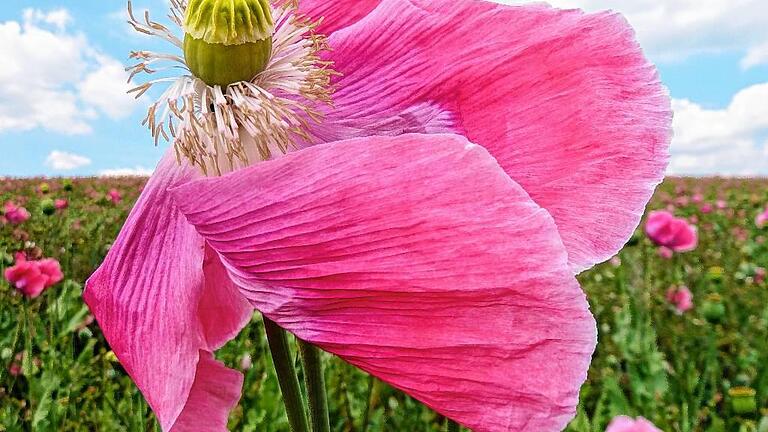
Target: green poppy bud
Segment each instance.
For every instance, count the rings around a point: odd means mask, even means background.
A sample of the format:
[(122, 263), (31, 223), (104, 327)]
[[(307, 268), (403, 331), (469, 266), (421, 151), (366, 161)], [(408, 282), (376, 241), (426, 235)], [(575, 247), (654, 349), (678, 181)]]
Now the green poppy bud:
[(40, 204), (40, 207), (42, 211), (42, 213), (49, 216), (54, 214), (56, 212), (55, 201), (49, 198), (45, 198), (47, 199), (42, 200)]
[(184, 23), (185, 35), (183, 47), (186, 63), (195, 76), (211, 86), (218, 85), (224, 87), (240, 81), (249, 81), (265, 69), (272, 53), (272, 37), (274, 26), (269, 0), (191, 0), (187, 8)]
[(757, 408), (756, 395), (756, 391), (749, 387), (733, 387), (728, 391), (733, 411), (738, 414), (746, 414), (753, 413)]
[(720, 323), (725, 316), (726, 312), (725, 306), (722, 302), (722, 297), (718, 294), (714, 293), (708, 295), (702, 305), (701, 310), (702, 314), (706, 320), (713, 324)]

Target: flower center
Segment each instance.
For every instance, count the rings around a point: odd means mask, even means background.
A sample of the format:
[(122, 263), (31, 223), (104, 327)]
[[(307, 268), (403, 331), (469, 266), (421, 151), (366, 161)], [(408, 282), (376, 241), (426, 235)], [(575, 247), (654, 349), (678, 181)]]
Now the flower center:
[(237, 82), (250, 80), (265, 69), (272, 53), (272, 35), (274, 31), (274, 23), (268, 0), (192, 0), (186, 10), (184, 22), (185, 35), (183, 45), (184, 56), (188, 67), (193, 74), (207, 84), (213, 86), (218, 85), (224, 87)]
[[(161, 139), (172, 142), (178, 158), (184, 158), (206, 175), (221, 175), (263, 160), (274, 158), (315, 141), (315, 128), (322, 120), (325, 106), (331, 106), (333, 64), (320, 54), (329, 49), (324, 35), (315, 32), (319, 22), (298, 13), (298, 0), (282, 0), (271, 3), (267, 0), (170, 0), (171, 28), (150, 19), (148, 11), (140, 21), (135, 15), (128, 0), (129, 23), (139, 32), (161, 38), (184, 51), (184, 56), (146, 51), (133, 51), (130, 56), (138, 62), (128, 68), (132, 81), (139, 75), (152, 75), (160, 71), (190, 71), (179, 76), (162, 76), (140, 84), (130, 91), (139, 98), (156, 85), (168, 85), (157, 101), (150, 105), (144, 123), (157, 143)], [(176, 36), (175, 27), (184, 31), (183, 40)]]

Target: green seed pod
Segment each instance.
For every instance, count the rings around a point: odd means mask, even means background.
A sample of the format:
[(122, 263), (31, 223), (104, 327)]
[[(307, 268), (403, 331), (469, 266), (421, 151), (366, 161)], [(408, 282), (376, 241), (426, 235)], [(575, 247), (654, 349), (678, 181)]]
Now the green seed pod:
[(733, 411), (738, 414), (746, 414), (753, 413), (757, 408), (756, 395), (756, 391), (749, 387), (733, 387), (728, 391)]
[(211, 44), (199, 39), (194, 38), (187, 33), (184, 40), (184, 53), (187, 64), (194, 75), (209, 85), (213, 86), (218, 85), (224, 87), (237, 82), (250, 80), (265, 69), (272, 51), (272, 39), (238, 45)]
[(64, 179), (62, 183), (63, 189), (68, 192), (72, 191), (74, 188), (72, 181), (68, 179)]
[(41, 183), (39, 186), (39, 191), (44, 194), (45, 194), (49, 193), (50, 189), (50, 187), (48, 183)]
[(55, 203), (52, 199), (48, 198), (45, 199), (40, 202), (40, 207), (42, 211), (42, 213), (49, 216), (54, 214), (56, 211)]
[(212, 86), (217, 85), (224, 87), (237, 82), (250, 80), (265, 69), (272, 52), (272, 37), (274, 26), (269, 0), (192, 0), (187, 8), (184, 24), (185, 35), (183, 48), (186, 62), (192, 73), (207, 84)]
[(725, 316), (726, 312), (725, 306), (722, 302), (722, 298), (719, 294), (713, 293), (706, 297), (701, 309), (703, 317), (712, 324), (720, 323)]

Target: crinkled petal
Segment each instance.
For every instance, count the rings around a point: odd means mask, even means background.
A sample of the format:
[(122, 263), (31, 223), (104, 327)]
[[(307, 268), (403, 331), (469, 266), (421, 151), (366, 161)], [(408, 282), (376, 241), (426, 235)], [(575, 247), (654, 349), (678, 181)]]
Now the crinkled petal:
[(317, 20), (322, 19), (321, 25), (317, 28), (317, 32), (327, 35), (355, 23), (364, 17), (377, 7), (383, 0), (301, 0), (299, 3), (299, 11)]
[(221, 177), (194, 181), (171, 190), (184, 214), (220, 255), (232, 278), (256, 308), (288, 330), (388, 382), (475, 431), (560, 431), (572, 418), (596, 341), (595, 326), (584, 295), (567, 264), (567, 254), (550, 214), (533, 202), (523, 189), (506, 175), (495, 160), (482, 148), (457, 135), (403, 135), (399, 137), (372, 137), (316, 146)]
[[(151, 406), (164, 430), (193, 430), (183, 426), (199, 422), (208, 428), (199, 430), (226, 430), (227, 415), (239, 398), (242, 381), (240, 374), (225, 368), (213, 360), (211, 352), (245, 325), (252, 314), (252, 307), (230, 283), (222, 278), (222, 269), (214, 253), (206, 259), (204, 242), (172, 202), (167, 189), (176, 182), (191, 180), (195, 175), (191, 169), (178, 166), (171, 151), (159, 165), (102, 265), (88, 280), (84, 296), (110, 345)], [(177, 421), (184, 424), (175, 427)]]
[(339, 72), (334, 109), (329, 109), (325, 121), (313, 131), (318, 140), (327, 142), (361, 136), (452, 132), (466, 135), (469, 140), (486, 147), (513, 179), (526, 189), (535, 202), (552, 213), (567, 249), (571, 266), (576, 273), (613, 256), (630, 238), (656, 185), (662, 180), (668, 159), (671, 124), (670, 101), (654, 67), (645, 59), (629, 25), (621, 16), (611, 12), (590, 15), (576, 10), (562, 11), (543, 5), (513, 7), (480, 1), (456, 0), (386, 0), (356, 23), (332, 34), (329, 39), (332, 50), (328, 55)]

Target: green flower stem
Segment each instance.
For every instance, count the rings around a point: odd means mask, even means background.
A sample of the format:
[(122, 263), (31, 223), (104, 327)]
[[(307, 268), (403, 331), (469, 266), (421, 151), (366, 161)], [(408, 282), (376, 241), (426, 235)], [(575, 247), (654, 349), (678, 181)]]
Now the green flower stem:
[(446, 432), (459, 432), (461, 428), (460, 427), (457, 423), (451, 420), (446, 418)]
[(300, 387), (289, 345), (287, 332), (265, 316), (263, 320), (268, 343), (272, 357), (280, 388), (282, 393), (291, 432), (309, 432), (309, 429)]
[(368, 431), (370, 419), (378, 401), (379, 385), (378, 386), (379, 381), (370, 374), (368, 377), (368, 387), (366, 401), (366, 407), (364, 413), (364, 417), (361, 424), (362, 432), (366, 432)]
[(313, 432), (330, 432), (330, 426), (323, 365), (319, 349), (313, 345), (299, 339), (298, 344), (304, 375), (307, 392), (310, 417)]

